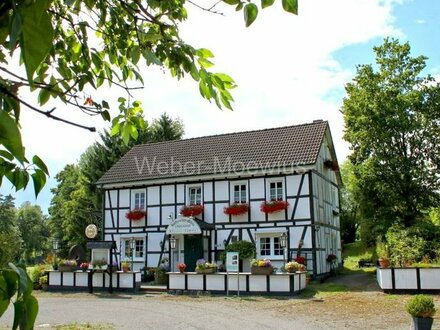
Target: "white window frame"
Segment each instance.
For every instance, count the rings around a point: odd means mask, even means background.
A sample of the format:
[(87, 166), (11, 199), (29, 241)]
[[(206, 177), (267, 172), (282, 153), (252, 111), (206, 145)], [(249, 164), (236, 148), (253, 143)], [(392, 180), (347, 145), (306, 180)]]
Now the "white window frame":
[[(131, 208), (134, 209), (138, 209), (145, 210), (146, 208), (146, 190), (144, 189), (138, 189), (136, 190), (132, 190), (131, 193)], [(138, 205), (136, 205), (136, 195), (138, 194), (142, 194), (143, 196), (143, 207), (141, 207)]]
[[(194, 204), (199, 205), (202, 205), (203, 198), (203, 192), (202, 185), (192, 185), (187, 187), (187, 204), (190, 205)], [(196, 196), (193, 204), (192, 200), (191, 202), (191, 190), (193, 189), (200, 189), (200, 200), (201, 201), (197, 202), (197, 194), (194, 196)]]
[[(247, 181), (236, 181), (231, 183), (231, 195), (230, 193), (231, 198), (230, 202), (233, 203), (248, 203), (248, 195), (249, 197), (248, 186)], [(238, 186), (239, 186), (240, 196), (239, 200), (237, 201), (235, 197), (235, 187)], [(242, 190), (241, 191), (241, 186), (245, 186), (245, 198), (244, 202), (241, 198), (241, 194)]]
[(272, 200), (271, 193), (271, 184), (274, 183), (281, 183), (281, 197), (277, 195), (279, 194), (276, 191), (276, 200), (281, 200), (285, 201), (286, 200), (285, 191), (285, 180), (282, 178), (276, 178), (272, 179), (268, 179), (266, 182), (266, 186), (267, 184), (266, 190), (267, 194), (266, 194), (268, 202)]
[(137, 241), (142, 241), (143, 243), (142, 252), (142, 256), (140, 257), (134, 256), (133, 259), (134, 262), (144, 261), (145, 260), (146, 252), (146, 240), (145, 236), (132, 236), (128, 237), (121, 237), (121, 248), (120, 246), (121, 251), (122, 261), (126, 260), (130, 261), (132, 260), (131, 255), (127, 255), (126, 246), (126, 244), (130, 244), (130, 240), (133, 238)]
[[(280, 239), (281, 233), (279, 232), (261, 232), (256, 234), (256, 239), (257, 257), (263, 259), (279, 260), (283, 260), (284, 258), (285, 249), (288, 247), (284, 248), (280, 247), (281, 251), (281, 255), (276, 255), (275, 252), (275, 238), (278, 238), (280, 245)], [(270, 254), (268, 255), (261, 255), (261, 238), (269, 238), (270, 240)]]

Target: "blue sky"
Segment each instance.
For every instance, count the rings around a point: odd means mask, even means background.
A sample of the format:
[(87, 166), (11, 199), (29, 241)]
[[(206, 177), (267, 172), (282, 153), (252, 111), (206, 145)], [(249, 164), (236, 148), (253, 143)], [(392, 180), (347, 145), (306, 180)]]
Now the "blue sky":
[[(391, 36), (410, 43), (414, 55), (428, 55), (426, 72), (440, 78), (440, 48), (438, 40), (440, 29), (440, 1), (436, 0), (300, 0), (300, 13), (298, 17), (282, 12), (279, 0), (273, 6), (260, 12), (256, 22), (249, 29), (244, 27), (242, 15), (225, 5), (219, 7), (225, 16), (211, 15), (190, 7), (188, 21), (181, 25), (182, 37), (195, 47), (207, 47), (215, 53), (215, 71), (228, 73), (236, 80), (238, 87), (234, 92), (234, 111), (220, 110), (200, 97), (196, 83), (187, 78), (177, 81), (157, 68), (141, 68), (147, 86), (135, 96), (143, 102), (145, 114), (148, 119), (157, 118), (163, 111), (182, 119), (186, 129), (185, 138), (246, 130), (298, 124), (318, 119), (329, 120), (339, 160), (343, 161), (349, 153), (348, 145), (342, 140), (343, 130), (343, 120), (339, 111), (344, 95), (344, 84), (352, 79), (357, 64), (373, 63), (374, 59), (373, 46), (381, 43), (384, 37)], [(76, 162), (83, 151), (97, 139), (97, 135), (45, 119), (34, 113), (23, 111), (22, 117), (23, 137), (29, 155), (38, 154), (49, 166), (52, 177), (36, 201), (33, 195), (33, 186), (29, 187), (25, 192), (14, 193), (5, 180), (0, 190), (2, 194), (13, 193), (17, 206), (28, 200), (41, 206), (46, 213), (51, 197), (50, 188), (55, 185), (54, 176), (67, 164)], [(81, 115), (55, 104), (58, 113), (73, 120), (103, 129), (106, 125), (98, 120)], [(93, 91), (93, 99), (105, 99), (115, 106), (119, 91), (112, 89)], [(21, 95), (32, 98), (26, 91), (20, 91)]]

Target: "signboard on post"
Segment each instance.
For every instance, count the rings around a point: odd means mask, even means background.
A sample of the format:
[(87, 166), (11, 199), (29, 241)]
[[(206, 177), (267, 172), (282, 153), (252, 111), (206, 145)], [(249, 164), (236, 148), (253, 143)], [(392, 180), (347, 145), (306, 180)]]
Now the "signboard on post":
[(227, 252), (226, 257), (226, 268), (227, 272), (239, 272), (239, 253), (237, 252)]
[[(237, 296), (239, 296), (239, 253), (237, 252), (227, 252), (226, 255), (226, 265), (227, 277), (229, 277), (229, 272), (236, 273), (237, 273)], [(227, 288), (227, 297), (229, 294), (229, 288)]]

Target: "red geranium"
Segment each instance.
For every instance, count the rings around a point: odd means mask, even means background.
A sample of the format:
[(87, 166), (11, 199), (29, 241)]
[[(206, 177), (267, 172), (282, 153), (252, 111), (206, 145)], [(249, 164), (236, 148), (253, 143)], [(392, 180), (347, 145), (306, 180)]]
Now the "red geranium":
[(142, 219), (146, 215), (146, 211), (141, 209), (135, 209), (127, 212), (126, 215), (125, 215), (128, 220), (135, 221)]
[(265, 213), (272, 213), (281, 211), (287, 209), (287, 208), (289, 204), (287, 201), (280, 201), (276, 200), (278, 201), (266, 201), (262, 202), (261, 207), (260, 205), (260, 210)]
[(180, 212), (182, 215), (187, 217), (194, 216), (201, 214), (203, 211), (203, 205), (195, 204), (190, 204), (192, 205), (183, 206), (180, 210)]
[(295, 259), (296, 262), (300, 264), (303, 264), (304, 266), (305, 262), (305, 258), (301, 256), (297, 256)]
[(224, 213), (227, 215), (240, 215), (248, 212), (249, 208), (248, 204), (244, 203), (234, 203), (226, 207), (224, 207)]

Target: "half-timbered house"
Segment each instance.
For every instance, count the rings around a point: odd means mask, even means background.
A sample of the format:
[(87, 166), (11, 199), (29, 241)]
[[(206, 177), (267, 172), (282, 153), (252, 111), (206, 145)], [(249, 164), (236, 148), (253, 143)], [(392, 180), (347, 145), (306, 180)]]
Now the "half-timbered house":
[[(104, 203), (103, 239), (116, 241), (120, 260), (133, 258), (136, 271), (143, 267), (157, 267), (164, 255), (170, 259), (172, 270), (176, 270), (177, 263), (185, 262), (189, 271), (193, 270), (197, 259), (203, 257), (208, 260), (219, 262), (219, 255), (230, 242), (246, 240), (256, 244), (257, 257), (270, 259), (277, 267), (281, 266), (285, 258), (290, 260), (300, 255), (307, 260), (307, 269), (317, 275), (328, 273), (334, 264), (327, 260), (329, 255), (334, 255), (341, 261), (340, 225), (339, 220), (339, 187), (342, 183), (328, 122), (321, 120), (306, 124), (269, 129), (210, 136), (135, 146), (110, 169), (97, 183), (104, 191)], [(228, 212), (224, 210), (235, 203), (245, 207), (239, 212)], [(288, 235), (287, 246), (282, 248), (280, 238), (283, 233)], [(127, 214), (135, 214), (134, 210), (142, 210), (146, 213), (128, 219)], [(176, 243), (175, 248), (171, 249), (168, 238), (172, 235)], [(132, 256), (130, 250), (130, 242), (134, 248)]]

